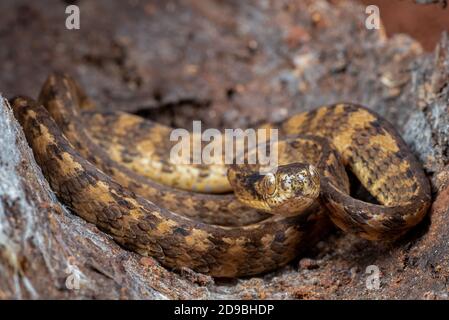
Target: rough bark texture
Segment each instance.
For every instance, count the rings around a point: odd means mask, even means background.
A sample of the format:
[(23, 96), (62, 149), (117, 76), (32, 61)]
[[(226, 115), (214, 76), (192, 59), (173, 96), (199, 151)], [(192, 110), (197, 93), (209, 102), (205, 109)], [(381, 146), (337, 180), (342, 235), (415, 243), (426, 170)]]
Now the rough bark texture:
[[(207, 126), (220, 127), (248, 126), (263, 120), (280, 120), (297, 111), (309, 110), (319, 105), (344, 100), (364, 104), (382, 114), (397, 126), (424, 166), (433, 183), (435, 201), (428, 219), (397, 244), (391, 245), (367, 242), (337, 231), (320, 243), (298, 262), (265, 276), (222, 282), (186, 270), (180, 274), (165, 270), (154, 260), (123, 250), (106, 235), (63, 208), (56, 199), (35, 163), (21, 131), (4, 99), (0, 105), (0, 298), (122, 298), (126, 299), (209, 298), (448, 298), (449, 257), (449, 134), (449, 41), (444, 35), (433, 54), (423, 54), (421, 46), (411, 38), (401, 35), (387, 39), (381, 30), (367, 30), (364, 26), (364, 7), (350, 1), (201, 1), (115, 1), (78, 1), (81, 11), (81, 31), (65, 30), (65, 1), (1, 1), (0, 12), (10, 13), (0, 21), (0, 90), (6, 98), (22, 93), (35, 97), (46, 76), (54, 69), (63, 70), (73, 74), (102, 108), (116, 108), (130, 111), (177, 126), (190, 127), (193, 119), (202, 119)], [(381, 288), (374, 291), (366, 288), (366, 268), (369, 264), (379, 266), (381, 273)], [(79, 289), (74, 288), (73, 278), (79, 278)]]

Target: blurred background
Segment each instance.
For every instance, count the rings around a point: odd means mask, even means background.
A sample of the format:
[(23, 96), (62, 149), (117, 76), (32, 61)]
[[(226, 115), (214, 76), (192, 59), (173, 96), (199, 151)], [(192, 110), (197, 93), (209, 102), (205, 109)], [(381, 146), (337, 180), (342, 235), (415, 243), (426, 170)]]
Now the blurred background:
[[(449, 29), (449, 9), (443, 9), (443, 0), (415, 0), (419, 2), (438, 2), (433, 4), (419, 5), (412, 0), (264, 0), (257, 1), (219, 0), (198, 1), (194, 0), (95, 0), (66, 1), (62, 0), (1, 0), (0, 12), (7, 13), (0, 20), (0, 92), (7, 97), (23, 94), (36, 97), (46, 77), (53, 71), (68, 72), (76, 78), (101, 108), (115, 108), (135, 112), (171, 125), (185, 127), (192, 118), (203, 120), (206, 125), (218, 128), (244, 126), (268, 119), (280, 120), (289, 113), (340, 100), (353, 101), (387, 109), (377, 98), (385, 89), (378, 79), (392, 76), (397, 78), (394, 82), (402, 83), (404, 70), (408, 70), (408, 63), (424, 52), (432, 52), (443, 31)], [(365, 7), (371, 4), (377, 5), (388, 36), (396, 50), (385, 51), (385, 39), (382, 32), (366, 29), (364, 22), (366, 18)], [(70, 3), (80, 7), (81, 30), (65, 29), (66, 8)], [(353, 76), (359, 72), (371, 74), (364, 84)], [(399, 93), (397, 89), (388, 89), (393, 97)], [(411, 37), (394, 37), (403, 32)], [(400, 67), (397, 60), (404, 61)]]

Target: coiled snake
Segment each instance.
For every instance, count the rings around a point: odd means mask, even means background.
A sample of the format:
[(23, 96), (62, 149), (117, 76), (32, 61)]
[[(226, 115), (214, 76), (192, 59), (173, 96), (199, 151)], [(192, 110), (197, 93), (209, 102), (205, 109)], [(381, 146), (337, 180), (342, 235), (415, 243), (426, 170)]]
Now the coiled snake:
[[(61, 201), (77, 214), (109, 234), (121, 245), (140, 254), (153, 256), (165, 266), (176, 269), (185, 267), (217, 277), (235, 277), (252, 275), (269, 271), (286, 264), (314, 242), (328, 227), (328, 217), (341, 229), (371, 240), (395, 240), (423, 219), (430, 204), (430, 185), (420, 165), (391, 125), (373, 112), (363, 107), (352, 104), (338, 104), (295, 115), (280, 123), (264, 126), (278, 128), (283, 138), (279, 143), (280, 166), (275, 174), (261, 175), (250, 173), (248, 165), (235, 165), (225, 169), (221, 166), (193, 166), (189, 169), (170, 165), (167, 154), (170, 144), (167, 139), (168, 128), (133, 115), (117, 112), (92, 112), (92, 104), (73, 79), (65, 75), (51, 75), (43, 87), (38, 103), (27, 97), (17, 97), (12, 102), (15, 115), (22, 127), (36, 159), (50, 185)], [(351, 197), (345, 167), (353, 173), (379, 204), (365, 202)], [(215, 183), (220, 193), (232, 186), (240, 201), (232, 194), (207, 194), (173, 188), (162, 183), (173, 183), (180, 174), (188, 174), (179, 187), (197, 190)], [(230, 184), (222, 180), (227, 169)], [(192, 186), (191, 177), (200, 181)]]

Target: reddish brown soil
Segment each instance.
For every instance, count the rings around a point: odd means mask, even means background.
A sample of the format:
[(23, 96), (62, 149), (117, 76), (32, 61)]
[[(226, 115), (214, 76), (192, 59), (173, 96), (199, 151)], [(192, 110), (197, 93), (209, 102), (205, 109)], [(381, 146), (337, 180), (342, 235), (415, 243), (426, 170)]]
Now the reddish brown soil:
[(449, 31), (449, 7), (443, 8), (441, 4), (417, 5), (414, 1), (384, 0), (359, 0), (363, 3), (368, 5), (373, 4), (378, 6), (380, 10), (380, 14), (388, 35), (396, 33), (406, 33), (410, 35), (414, 38), (420, 41), (426, 51), (432, 51), (440, 38), (442, 31)]

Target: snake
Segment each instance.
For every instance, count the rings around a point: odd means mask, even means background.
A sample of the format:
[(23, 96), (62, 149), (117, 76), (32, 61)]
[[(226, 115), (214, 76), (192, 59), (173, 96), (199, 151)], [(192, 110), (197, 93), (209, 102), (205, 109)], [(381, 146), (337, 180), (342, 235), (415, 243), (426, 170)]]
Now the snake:
[[(146, 120), (126, 123), (123, 118), (136, 116), (117, 112), (90, 111), (90, 117), (80, 115), (80, 109), (89, 109), (89, 100), (73, 79), (65, 75), (51, 75), (43, 86), (38, 102), (26, 97), (17, 97), (12, 102), (14, 113), (22, 128), (36, 160), (59, 199), (77, 214), (112, 236), (117, 243), (142, 255), (155, 257), (162, 265), (172, 269), (187, 268), (216, 277), (237, 277), (255, 275), (276, 269), (288, 263), (314, 243), (328, 228), (328, 218), (341, 229), (370, 240), (395, 240), (421, 221), (431, 203), (430, 184), (419, 163), (391, 124), (369, 109), (350, 103), (340, 103), (297, 114), (281, 122), (266, 124), (265, 128), (278, 128), (283, 138), (279, 143), (283, 156), (277, 171), (272, 174), (259, 175), (246, 165), (233, 165), (227, 168), (227, 176), (235, 194), (206, 194), (170, 187), (137, 172), (122, 157), (124, 153), (114, 151), (113, 145), (124, 150), (126, 146), (137, 145), (120, 136), (124, 126), (130, 126), (147, 145), (161, 145), (167, 142), (161, 126)], [(352, 172), (378, 203), (368, 203), (351, 196), (346, 169)], [(300, 211), (291, 216), (270, 211), (274, 205), (289, 212), (288, 206)], [(214, 167), (199, 167), (199, 178)], [(139, 157), (141, 151), (132, 150), (126, 156)], [(106, 132), (112, 139), (101, 140)], [(204, 185), (217, 181), (211, 178)], [(254, 207), (248, 208), (245, 198)], [(88, 117), (94, 121), (86, 125)]]
[[(317, 148), (315, 140), (306, 148), (316, 151), (299, 154), (305, 147), (306, 139), (297, 142), (301, 147), (294, 148), (295, 139), (273, 143), (269, 147), (281, 154), (276, 158), (281, 166), (277, 168), (279, 181), (294, 177), (292, 183), (300, 181), (303, 186), (290, 188), (290, 184), (277, 183), (273, 174), (263, 176), (252, 173), (260, 171), (260, 164), (243, 167), (241, 165), (225, 167), (223, 162), (217, 164), (198, 166), (186, 164), (176, 165), (169, 160), (170, 151), (175, 145), (174, 141), (169, 141), (170, 132), (167, 127), (131, 114), (120, 112), (83, 112), (82, 117), (93, 141), (103, 148), (112, 159), (135, 172), (159, 183), (186, 190), (200, 192), (220, 192), (240, 189), (241, 192), (236, 193), (238, 200), (249, 207), (271, 213), (279, 212), (285, 215), (295, 215), (302, 210), (301, 206), (306, 206), (318, 197), (319, 189), (319, 176), (314, 167), (307, 164), (313, 163), (318, 159), (321, 148)], [(177, 176), (182, 176), (185, 180), (196, 182), (189, 184), (171, 179)], [(246, 191), (251, 185), (260, 190), (249, 195)], [(264, 190), (268, 185), (279, 187), (268, 193)], [(107, 133), (107, 128), (113, 128), (111, 132)], [(221, 179), (224, 171), (226, 180)], [(300, 158), (305, 163), (297, 163)], [(246, 159), (252, 153), (246, 153)], [(216, 200), (224, 196), (215, 196)], [(189, 166), (196, 167), (189, 171)], [(289, 196), (293, 201), (286, 201)], [(203, 197), (197, 193), (195, 197)], [(166, 180), (165, 173), (169, 176)], [(294, 169), (292, 163), (296, 163)], [(240, 215), (246, 215), (240, 211)]]

